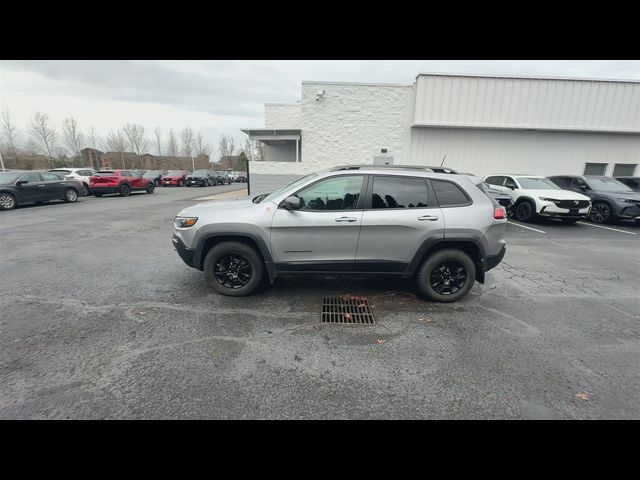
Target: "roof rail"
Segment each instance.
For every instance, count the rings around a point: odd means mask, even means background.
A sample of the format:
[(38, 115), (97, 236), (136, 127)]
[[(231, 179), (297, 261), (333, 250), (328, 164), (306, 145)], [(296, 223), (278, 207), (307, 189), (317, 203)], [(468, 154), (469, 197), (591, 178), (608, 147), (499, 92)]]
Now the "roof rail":
[(344, 165), (331, 168), (330, 171), (354, 170), (367, 169), (390, 169), (413, 170), (428, 171), (436, 173), (440, 173), (459, 174), (456, 170), (447, 167), (416, 165), (384, 165), (362, 164), (356, 164), (354, 165)]

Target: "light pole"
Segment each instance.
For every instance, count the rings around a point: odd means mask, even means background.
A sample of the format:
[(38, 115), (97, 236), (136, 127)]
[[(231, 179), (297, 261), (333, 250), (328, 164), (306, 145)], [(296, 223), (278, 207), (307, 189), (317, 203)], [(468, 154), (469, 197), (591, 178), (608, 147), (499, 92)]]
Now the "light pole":
[(5, 169), (3, 161), (1, 151), (0, 154), (0, 166), (3, 172), (5, 171)]
[(192, 172), (196, 171), (195, 170), (195, 161), (194, 156), (190, 157), (192, 158)]

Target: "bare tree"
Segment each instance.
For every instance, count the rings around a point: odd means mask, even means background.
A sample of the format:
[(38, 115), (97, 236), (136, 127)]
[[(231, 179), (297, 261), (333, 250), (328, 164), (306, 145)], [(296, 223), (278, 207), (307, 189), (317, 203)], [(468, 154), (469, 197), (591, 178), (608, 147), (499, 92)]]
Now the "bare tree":
[[(63, 125), (63, 135), (64, 143), (73, 156), (83, 157), (81, 152), (85, 145), (85, 135), (78, 126), (76, 120), (72, 117), (71, 117), (64, 120)], [(83, 167), (87, 166), (82, 158), (82, 163)]]
[(50, 167), (53, 168), (53, 155), (57, 145), (57, 133), (55, 128), (52, 124), (48, 114), (39, 112), (36, 112), (30, 123), (29, 128), (32, 136), (42, 149), (47, 155)]
[(18, 157), (17, 154), (17, 149), (19, 142), (20, 133), (17, 126), (13, 122), (10, 115), (10, 111), (7, 109), (2, 112), (0, 119), (0, 130), (3, 142), (6, 146), (6, 149), (12, 153), (14, 158), (15, 166), (17, 166)]
[(161, 129), (157, 126), (154, 131), (155, 136), (156, 140), (157, 155), (162, 157), (162, 142)]
[(244, 144), (241, 149), (241, 152), (245, 152), (244, 153), (248, 161), (252, 161), (254, 157), (254, 146), (252, 141), (248, 139), (246, 139)]
[(88, 136), (88, 143), (91, 148), (95, 150), (96, 150), (100, 149), (102, 141), (101, 137), (100, 136), (96, 131), (96, 130), (94, 126), (90, 126)]
[(167, 154), (172, 157), (177, 157), (179, 153), (179, 144), (178, 139), (173, 129), (170, 129), (168, 136), (167, 145)]
[(195, 142), (195, 153), (197, 156), (204, 155), (210, 156), (211, 148), (208, 142), (204, 138), (201, 133), (198, 133)]
[(108, 149), (112, 151), (120, 154), (124, 170), (126, 169), (126, 165), (124, 157), (125, 150), (127, 149), (127, 141), (125, 136), (121, 129), (117, 129), (116, 131), (112, 131), (107, 135), (106, 140), (106, 144)]
[(193, 131), (190, 127), (186, 127), (181, 134), (181, 142), (182, 152), (183, 156), (191, 157), (195, 148), (195, 141)]
[(123, 130), (128, 146), (136, 155), (138, 157), (137, 162), (140, 163), (140, 157), (148, 148), (149, 144), (145, 132), (145, 126), (134, 124), (126, 124), (123, 128)]
[(235, 139), (230, 136), (221, 135), (220, 142), (219, 140), (218, 150), (220, 154), (221, 159), (227, 156), (233, 156), (235, 152), (236, 148)]

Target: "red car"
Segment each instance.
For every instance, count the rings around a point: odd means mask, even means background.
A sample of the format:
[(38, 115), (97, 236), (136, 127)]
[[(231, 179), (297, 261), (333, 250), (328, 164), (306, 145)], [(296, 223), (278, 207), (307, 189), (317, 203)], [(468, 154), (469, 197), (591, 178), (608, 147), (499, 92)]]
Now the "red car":
[(171, 170), (161, 177), (161, 184), (165, 187), (168, 185), (175, 185), (179, 187), (186, 185), (186, 176), (190, 173), (184, 170)]
[(133, 191), (145, 191), (153, 194), (155, 186), (153, 180), (147, 179), (129, 170), (102, 170), (90, 177), (90, 188), (96, 197), (100, 197), (105, 194), (117, 193), (121, 196), (127, 197)]

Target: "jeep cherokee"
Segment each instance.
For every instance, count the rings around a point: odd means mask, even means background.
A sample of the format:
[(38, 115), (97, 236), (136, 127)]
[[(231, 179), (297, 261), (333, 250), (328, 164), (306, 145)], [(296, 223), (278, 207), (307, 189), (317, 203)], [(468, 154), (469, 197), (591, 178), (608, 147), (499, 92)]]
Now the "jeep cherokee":
[(346, 166), (306, 176), (275, 192), (242, 199), (202, 203), (182, 210), (174, 220), (173, 246), (186, 264), (202, 271), (211, 287), (221, 294), (236, 296), (246, 295), (257, 289), (264, 275), (271, 283), (275, 278), (304, 274), (388, 274), (414, 278), (419, 292), (431, 300), (446, 302), (456, 301), (466, 295), (476, 281), (484, 283), (485, 273), (501, 261), (505, 253), (506, 213), (504, 207), (497, 205), (465, 176), (435, 173), (423, 168), (395, 166)]

